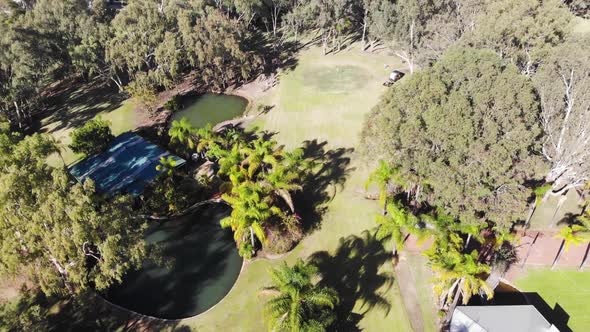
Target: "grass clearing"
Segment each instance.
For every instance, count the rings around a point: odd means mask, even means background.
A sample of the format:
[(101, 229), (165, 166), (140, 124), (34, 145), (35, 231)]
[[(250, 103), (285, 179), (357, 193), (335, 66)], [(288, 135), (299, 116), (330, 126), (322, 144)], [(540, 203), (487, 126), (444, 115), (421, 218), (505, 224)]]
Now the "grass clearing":
[[(56, 140), (62, 144), (62, 156), (68, 165), (78, 160), (81, 156), (74, 153), (67, 147), (71, 142), (70, 135), (73, 130), (80, 127), (87, 121), (98, 116), (110, 121), (113, 134), (117, 135), (135, 129), (141, 120), (134, 110), (137, 104), (131, 99), (124, 99), (119, 95), (104, 87), (90, 84), (64, 91), (59, 100), (64, 106), (51, 110), (49, 115), (40, 120), (41, 131), (51, 134)], [(58, 155), (52, 155), (48, 161), (50, 165), (58, 165), (62, 163)]]
[(581, 272), (573, 270), (551, 270), (547, 268), (539, 268), (537, 269), (529, 269), (527, 273), (515, 281), (516, 286), (523, 292), (537, 292), (550, 307), (552, 310), (557, 304), (561, 306), (569, 316), (568, 327), (575, 331), (590, 331), (590, 314), (587, 309), (590, 305), (590, 272)]
[[(284, 258), (275, 260), (256, 260), (245, 267), (234, 288), (222, 302), (204, 314), (182, 322), (200, 331), (264, 331), (262, 311), (264, 300), (259, 294), (262, 287), (269, 285), (268, 270), (283, 261), (291, 263), (298, 258), (306, 259), (316, 252), (325, 251), (334, 258), (326, 264), (332, 264), (331, 271), (342, 271), (347, 276), (356, 277), (359, 273), (357, 266), (360, 259), (370, 259), (375, 253), (368, 250), (376, 243), (370, 244), (365, 240), (363, 230), (374, 230), (378, 203), (365, 200), (359, 190), (363, 189), (368, 172), (358, 161), (356, 148), (365, 114), (377, 103), (385, 89), (382, 85), (391, 70), (383, 65), (401, 68), (399, 60), (394, 57), (362, 53), (357, 49), (351, 49), (335, 55), (323, 56), (319, 47), (303, 51), (298, 60), (299, 65), (292, 71), (282, 74), (280, 84), (257, 102), (263, 105), (275, 105), (272, 110), (253, 123), (264, 130), (275, 133), (278, 141), (290, 148), (301, 146), (304, 140), (315, 140), (327, 150), (346, 149), (345, 157), (350, 159), (350, 164), (346, 165), (347, 180), (342, 185), (333, 185), (327, 190), (332, 197), (318, 229), (306, 237), (295, 249)], [(380, 277), (392, 272), (393, 268), (389, 260), (373, 264), (376, 270), (353, 283), (351, 296), (341, 300), (352, 303), (352, 310), (360, 328), (367, 331), (411, 331), (408, 318), (396, 284), (383, 283)], [(343, 84), (336, 78), (332, 84), (325, 82), (318, 83), (318, 77), (311, 77), (306, 74), (319, 68), (336, 76), (356, 75), (337, 71), (344, 65), (349, 73), (362, 73), (367, 79), (362, 87), (343, 91)], [(382, 296), (388, 303), (388, 308), (372, 304), (371, 295)], [(382, 250), (388, 254), (390, 244), (386, 243)], [(313, 84), (322, 84), (323, 90), (319, 89)]]
[(562, 227), (560, 221), (565, 219), (572, 215), (577, 215), (582, 212), (582, 208), (579, 204), (579, 198), (575, 190), (570, 190), (567, 194), (564, 202), (559, 208), (558, 204), (561, 197), (555, 196), (549, 196), (546, 200), (541, 202), (535, 210), (530, 222), (530, 228), (533, 230), (545, 230), (558, 229)]

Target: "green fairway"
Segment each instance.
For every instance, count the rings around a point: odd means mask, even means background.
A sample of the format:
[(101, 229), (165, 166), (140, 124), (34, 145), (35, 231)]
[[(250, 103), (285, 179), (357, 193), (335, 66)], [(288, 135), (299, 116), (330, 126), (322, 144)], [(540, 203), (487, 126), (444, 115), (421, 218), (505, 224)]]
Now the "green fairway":
[(369, 78), (369, 73), (362, 67), (350, 65), (341, 65), (339, 66), (321, 67), (321, 66), (309, 68), (307, 71), (303, 73), (303, 81), (307, 89), (313, 90), (317, 89), (318, 92), (325, 93), (347, 93), (363, 87), (366, 85)]
[(134, 109), (136, 105), (132, 99), (128, 99), (123, 102), (121, 106), (111, 111), (105, 111), (98, 114), (102, 118), (111, 122), (111, 127), (112, 131), (115, 136), (127, 131), (135, 129), (139, 123), (138, 116), (135, 114)]
[[(277, 140), (290, 148), (301, 146), (305, 140), (317, 140), (315, 146), (323, 150), (325, 156), (341, 156), (332, 160), (331, 167), (345, 175), (346, 180), (329, 186), (326, 191), (329, 198), (325, 203), (327, 209), (317, 230), (309, 235), (286, 258), (275, 260), (256, 260), (246, 266), (234, 288), (222, 302), (208, 312), (183, 322), (200, 331), (260, 331), (264, 329), (262, 311), (264, 296), (260, 294), (261, 287), (269, 285), (268, 269), (284, 260), (290, 263), (299, 257), (306, 259), (321, 251), (329, 251), (329, 257), (324, 264), (325, 272), (340, 280), (351, 278), (353, 285), (344, 291), (347, 295), (340, 301), (349, 302), (358, 327), (366, 331), (410, 331), (411, 327), (396, 283), (385, 282), (383, 278), (392, 274), (391, 259), (381, 260), (375, 257), (389, 257), (389, 243), (382, 245), (366, 239), (365, 230), (374, 230), (377, 207), (376, 202), (364, 200), (362, 192), (368, 171), (358, 160), (356, 149), (364, 116), (378, 100), (385, 89), (382, 85), (392, 68), (384, 68), (385, 64), (399, 68), (401, 62), (395, 57), (374, 55), (362, 53), (356, 48), (335, 55), (323, 56), (319, 47), (302, 52), (295, 70), (281, 75), (280, 83), (257, 103), (264, 105), (274, 105), (273, 109), (254, 123), (262, 129), (276, 134)], [(332, 73), (335, 77), (323, 83), (319, 77), (309, 74), (314, 71)], [(341, 82), (338, 77), (346, 80), (360, 75), (367, 81), (351, 86), (349, 82)], [(359, 261), (364, 261), (373, 268), (361, 275)], [(385, 298), (386, 305), (376, 305), (371, 296)]]
[(522, 292), (537, 292), (549, 306), (553, 309), (557, 304), (562, 307), (569, 316), (568, 327), (575, 331), (590, 331), (590, 316), (587, 311), (590, 303), (590, 272), (581, 272), (570, 270), (560, 270), (552, 271), (548, 269), (532, 269), (522, 277), (516, 280), (515, 284)]

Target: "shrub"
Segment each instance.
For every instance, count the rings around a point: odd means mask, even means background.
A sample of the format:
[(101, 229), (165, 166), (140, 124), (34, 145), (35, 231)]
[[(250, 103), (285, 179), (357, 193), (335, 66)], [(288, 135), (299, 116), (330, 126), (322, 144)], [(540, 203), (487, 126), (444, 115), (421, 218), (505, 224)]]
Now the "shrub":
[(153, 77), (149, 76), (144, 73), (139, 73), (132, 82), (131, 81), (125, 90), (134, 98), (140, 101), (143, 105), (150, 112), (156, 112), (156, 105), (158, 101), (157, 84), (153, 82)]
[(245, 259), (251, 259), (253, 255), (254, 251), (254, 249), (251, 244), (250, 242), (244, 241), (242, 242), (241, 242), (238, 249), (239, 249), (239, 255)]
[(49, 327), (47, 321), (47, 309), (42, 305), (43, 299), (39, 293), (28, 289), (23, 289), (21, 297), (11, 302), (0, 304), (0, 331), (48, 331)]
[(75, 130), (71, 133), (72, 143), (69, 145), (73, 152), (78, 153), (82, 153), (86, 155), (90, 155), (97, 154), (106, 150), (114, 138), (110, 128), (110, 122), (102, 119), (99, 117), (85, 123), (82, 127)]
[(281, 225), (272, 225), (267, 228), (266, 233), (267, 240), (264, 249), (272, 254), (281, 254), (286, 253), (292, 249), (303, 237), (303, 232), (300, 224), (296, 217), (292, 215), (284, 217)]
[(146, 186), (143, 195), (143, 207), (144, 211), (150, 214), (162, 216), (163, 215), (171, 215), (183, 211), (194, 203), (195, 198), (199, 198), (196, 188), (191, 188), (179, 179), (175, 179), (171, 176), (160, 175), (154, 182)]
[(163, 107), (166, 110), (171, 112), (175, 112), (179, 110), (181, 108), (180, 101), (180, 97), (177, 95), (176, 95), (173, 97), (164, 104)]

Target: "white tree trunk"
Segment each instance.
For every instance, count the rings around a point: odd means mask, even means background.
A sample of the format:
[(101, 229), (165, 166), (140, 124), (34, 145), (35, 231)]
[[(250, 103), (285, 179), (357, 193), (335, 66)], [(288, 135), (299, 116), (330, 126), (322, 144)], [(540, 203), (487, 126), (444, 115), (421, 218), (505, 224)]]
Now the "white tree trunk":
[(71, 285), (68, 280), (68, 273), (66, 268), (61, 264), (59, 262), (56, 258), (52, 257), (50, 257), (50, 262), (53, 264), (60, 275), (61, 276), (65, 286), (68, 290), (70, 293), (74, 293), (73, 287)]
[(365, 10), (365, 12), (363, 22), (362, 42), (362, 50), (364, 51), (366, 48), (366, 36), (367, 24), (368, 14), (368, 10)]

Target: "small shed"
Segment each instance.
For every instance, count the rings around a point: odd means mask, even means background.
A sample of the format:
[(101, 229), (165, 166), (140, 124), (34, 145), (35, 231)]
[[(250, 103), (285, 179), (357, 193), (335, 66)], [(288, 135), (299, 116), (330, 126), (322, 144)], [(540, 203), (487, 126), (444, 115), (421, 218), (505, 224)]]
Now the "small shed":
[(88, 157), (78, 162), (69, 168), (70, 173), (81, 183), (87, 178), (92, 179), (95, 183), (97, 191), (103, 194), (110, 195), (121, 193), (128, 193), (136, 196), (141, 194), (146, 184), (154, 180), (161, 173), (156, 168), (161, 158), (172, 157), (178, 167), (186, 163), (185, 160), (148, 141), (135, 133), (129, 132), (122, 134), (115, 138), (108, 149), (102, 153)]

